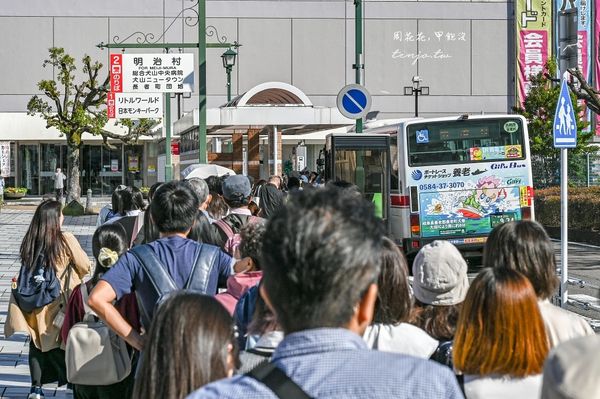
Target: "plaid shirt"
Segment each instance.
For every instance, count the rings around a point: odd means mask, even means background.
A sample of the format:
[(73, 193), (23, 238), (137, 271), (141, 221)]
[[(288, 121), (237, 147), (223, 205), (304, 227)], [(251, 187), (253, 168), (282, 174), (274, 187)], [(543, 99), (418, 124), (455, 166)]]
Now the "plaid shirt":
[[(310, 397), (317, 398), (361, 399), (366, 398), (446, 399), (464, 398), (451, 370), (433, 362), (403, 355), (370, 350), (359, 336), (345, 329), (314, 329), (291, 334), (285, 337), (274, 353), (272, 361), (306, 392)], [(273, 399), (277, 398), (271, 390), (261, 383), (251, 378), (242, 375), (212, 383), (189, 395), (186, 399), (223, 398), (265, 398)]]

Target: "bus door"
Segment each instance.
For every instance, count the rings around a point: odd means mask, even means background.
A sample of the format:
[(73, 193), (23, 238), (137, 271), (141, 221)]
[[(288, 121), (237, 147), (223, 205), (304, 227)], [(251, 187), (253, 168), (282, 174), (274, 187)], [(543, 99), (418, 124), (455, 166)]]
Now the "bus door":
[(389, 232), (390, 165), (390, 137), (386, 135), (377, 136), (361, 134), (346, 135), (333, 135), (326, 136), (326, 159), (325, 172), (327, 181), (345, 181), (356, 185), (367, 200), (374, 204), (376, 215), (383, 219)]

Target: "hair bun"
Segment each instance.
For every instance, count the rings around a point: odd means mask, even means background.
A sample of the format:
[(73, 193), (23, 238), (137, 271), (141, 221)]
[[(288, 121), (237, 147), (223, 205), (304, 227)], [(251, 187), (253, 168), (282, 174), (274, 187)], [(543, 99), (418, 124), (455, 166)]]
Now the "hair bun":
[(106, 268), (109, 268), (113, 266), (117, 261), (119, 257), (118, 253), (108, 248), (104, 247), (102, 247), (98, 255), (98, 260), (101, 265)]

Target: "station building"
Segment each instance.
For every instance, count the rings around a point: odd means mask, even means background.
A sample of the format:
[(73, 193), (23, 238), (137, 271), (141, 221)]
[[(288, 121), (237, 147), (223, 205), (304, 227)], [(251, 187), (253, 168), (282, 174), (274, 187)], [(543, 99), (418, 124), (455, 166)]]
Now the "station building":
[[(355, 81), (354, 60), (355, 38), (353, 1), (336, 0), (305, 1), (299, 0), (207, 0), (207, 43), (240, 43), (231, 79), (232, 100), (228, 101), (222, 48), (207, 48), (207, 114), (209, 159), (257, 177), (300, 166), (315, 170), (325, 132), (351, 131), (353, 122), (341, 116), (336, 108), (336, 96), (342, 87)], [(424, 1), (364, 0), (364, 84), (372, 96), (372, 119), (392, 119), (413, 116), (416, 98), (404, 93), (417, 75), (430, 94), (419, 98), (419, 116), (437, 116), (464, 113), (506, 113), (515, 105), (515, 50), (514, 1)], [(5, 62), (0, 65), (0, 142), (10, 142), (12, 168), (6, 185), (26, 186), (33, 195), (51, 191), (50, 173), (58, 166), (66, 167), (66, 145), (56, 130), (46, 128), (43, 120), (26, 114), (27, 101), (38, 92), (37, 81), (54, 78), (53, 68), (41, 68), (51, 46), (62, 47), (79, 61), (85, 53), (107, 65), (110, 51), (95, 46), (100, 43), (151, 43), (197, 42), (198, 30), (194, 23), (196, 2), (185, 0), (153, 0), (64, 2), (59, 0), (34, 0), (26, 2), (7, 2), (0, 10), (0, 32), (4, 40), (3, 53)], [(82, 190), (92, 189), (95, 195), (108, 195), (117, 184), (149, 186), (163, 177), (166, 151), (163, 129), (157, 129), (155, 135), (142, 138), (136, 146), (114, 142), (108, 149), (99, 137), (86, 136), (80, 155)], [(175, 170), (181, 170), (198, 158), (198, 76), (194, 93), (172, 95), (173, 141), (179, 145), (179, 154), (173, 157)], [(163, 47), (152, 51), (127, 48), (126, 52), (164, 52)], [(173, 48), (168, 51), (198, 53), (192, 49)], [(119, 129), (111, 123), (106, 129)]]

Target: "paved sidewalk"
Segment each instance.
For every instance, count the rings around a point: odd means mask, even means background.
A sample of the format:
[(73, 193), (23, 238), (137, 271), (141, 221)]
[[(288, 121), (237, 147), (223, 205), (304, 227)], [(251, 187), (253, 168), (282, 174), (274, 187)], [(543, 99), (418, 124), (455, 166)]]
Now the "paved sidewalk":
[[(18, 256), (20, 244), (32, 218), (34, 210), (17, 210), (4, 208), (0, 212), (0, 398), (26, 398), (29, 392), (30, 386), (29, 370), (27, 362), (29, 342), (27, 336), (18, 334), (10, 338), (3, 338), (4, 323), (6, 319), (10, 293), (11, 279), (19, 272), (20, 262)], [(91, 258), (91, 242), (93, 233), (95, 229), (96, 215), (77, 217), (65, 217), (63, 229), (72, 232), (78, 239), (82, 247)], [(45, 396), (55, 398), (72, 398), (71, 391), (64, 386), (57, 389), (56, 384), (44, 386)]]

